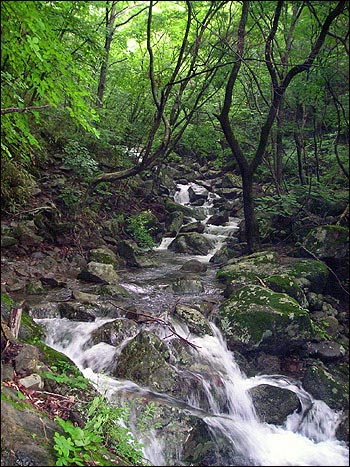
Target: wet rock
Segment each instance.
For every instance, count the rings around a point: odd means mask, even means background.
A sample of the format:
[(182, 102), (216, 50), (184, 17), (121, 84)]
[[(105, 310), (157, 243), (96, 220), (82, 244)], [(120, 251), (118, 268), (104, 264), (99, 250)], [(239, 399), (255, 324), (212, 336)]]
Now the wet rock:
[(207, 320), (199, 311), (195, 309), (185, 305), (176, 305), (174, 312), (174, 315), (178, 317), (187, 324), (190, 331), (197, 335), (202, 336), (206, 334), (213, 335), (213, 333)]
[(196, 273), (202, 272), (206, 272), (207, 270), (207, 265), (204, 263), (198, 260), (194, 259), (192, 259), (183, 264), (183, 265), (180, 269), (180, 270), (185, 271)]
[(152, 333), (145, 331), (141, 331), (138, 335), (128, 342), (119, 355), (116, 367), (112, 373), (115, 377), (129, 379), (143, 386), (147, 386), (156, 391), (167, 391), (172, 392), (175, 386), (177, 373), (173, 367), (169, 365), (170, 352), (167, 346), (159, 337)]
[(311, 323), (307, 310), (303, 308), (292, 298), (285, 294), (273, 292), (269, 289), (259, 286), (252, 285), (242, 287), (220, 306), (220, 320), (223, 331), (228, 340), (229, 347), (233, 349), (237, 347), (249, 352), (255, 350), (263, 351), (277, 355), (283, 355), (294, 349), (301, 348), (313, 335)]
[(119, 284), (106, 284), (108, 285), (103, 285), (98, 287), (98, 292), (102, 295), (108, 295), (114, 297), (125, 297), (129, 298), (133, 296), (131, 295), (129, 291)]
[(204, 236), (195, 232), (184, 234), (179, 234), (171, 243), (168, 248), (172, 251), (179, 253), (199, 255), (207, 255), (213, 247), (213, 242), (208, 239)]
[(304, 289), (306, 292), (305, 288), (312, 292), (318, 293), (322, 293), (325, 289), (329, 276), (329, 271), (327, 267), (323, 262), (315, 260), (305, 259), (299, 259), (294, 262), (291, 262), (288, 268), (288, 273), (295, 277), (297, 281)]
[(349, 383), (336, 377), (332, 374), (320, 363), (314, 363), (308, 367), (302, 382), (304, 389), (310, 393), (316, 399), (322, 400), (334, 410), (343, 410), (349, 408)]
[(118, 243), (118, 252), (120, 256), (124, 258), (129, 266), (136, 267), (157, 267), (157, 262), (152, 257), (152, 253), (141, 249), (135, 242), (125, 240)]
[(183, 212), (184, 216), (188, 216), (189, 218), (193, 218), (198, 220), (201, 221), (205, 220), (206, 215), (202, 213), (190, 208), (191, 207), (184, 206), (169, 199), (168, 198), (165, 202), (165, 207), (167, 211), (171, 212), (175, 211), (179, 211)]
[(184, 216), (182, 211), (175, 211), (170, 213), (169, 214), (166, 228), (166, 232), (165, 236), (168, 237), (175, 237), (179, 231), (183, 223)]
[(79, 273), (77, 277), (82, 280), (89, 282), (100, 283), (115, 283), (118, 281), (119, 277), (115, 271), (113, 265), (93, 262), (89, 262), (86, 269), (84, 269)]
[(207, 224), (214, 225), (218, 226), (223, 225), (229, 221), (229, 215), (228, 211), (225, 212), (213, 215), (208, 219)]
[(76, 290), (73, 290), (72, 294), (73, 296), (73, 298), (82, 303), (92, 304), (96, 302), (98, 300), (99, 296), (97, 295), (84, 292)]
[(258, 418), (262, 422), (278, 425), (282, 425), (285, 423), (287, 416), (300, 409), (300, 403), (298, 398), (295, 393), (289, 390), (278, 387), (271, 386), (267, 384), (262, 384), (249, 390)]
[(98, 344), (102, 342), (116, 347), (120, 345), (126, 338), (134, 337), (137, 333), (139, 329), (138, 325), (134, 321), (125, 318), (121, 318), (105, 324), (91, 332), (91, 338), (88, 342), (86, 346), (88, 348), (94, 345)]
[(171, 287), (174, 292), (178, 294), (193, 294), (200, 293), (204, 291), (204, 285), (199, 279), (185, 278), (178, 278), (172, 283)]
[(192, 232), (203, 233), (205, 229), (205, 228), (204, 224), (199, 221), (197, 222), (192, 222), (181, 227), (179, 233), (187, 233)]
[(95, 321), (95, 316), (90, 312), (86, 311), (83, 307), (76, 303), (70, 302), (72, 303), (67, 302), (58, 304), (58, 309), (61, 318), (66, 318), (71, 320), (78, 321), (86, 322)]

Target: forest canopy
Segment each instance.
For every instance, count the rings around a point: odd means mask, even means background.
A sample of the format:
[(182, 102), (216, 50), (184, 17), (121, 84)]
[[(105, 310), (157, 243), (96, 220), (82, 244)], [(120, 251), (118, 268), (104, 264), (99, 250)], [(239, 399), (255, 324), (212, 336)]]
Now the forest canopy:
[(6, 212), (14, 212), (30, 195), (31, 180), (35, 179), (37, 168), (58, 151), (85, 177), (90, 188), (106, 182), (112, 183), (176, 160), (186, 163), (192, 157), (200, 163), (210, 161), (225, 171), (240, 174), (243, 183), (244, 209), (249, 247), (252, 251), (259, 242), (259, 227), (256, 219), (255, 184), (268, 182), (271, 188), (268, 195), (279, 200), (291, 212), (298, 192), (317, 190), (326, 198), (348, 187), (348, 124), (348, 55), (348, 1), (216, 1), (1, 1), (2, 30), (1, 87), (2, 206)]

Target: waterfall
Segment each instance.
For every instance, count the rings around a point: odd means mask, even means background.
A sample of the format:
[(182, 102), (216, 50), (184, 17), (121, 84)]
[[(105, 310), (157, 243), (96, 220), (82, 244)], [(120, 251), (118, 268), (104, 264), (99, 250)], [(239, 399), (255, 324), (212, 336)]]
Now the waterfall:
[[(204, 424), (211, 437), (217, 461), (203, 465), (260, 466), (346, 466), (349, 461), (349, 450), (345, 443), (337, 440), (335, 434), (342, 416), (322, 401), (316, 400), (304, 390), (299, 382), (282, 375), (261, 375), (249, 377), (241, 370), (218, 328), (210, 321), (212, 335), (197, 336), (189, 331), (187, 325), (177, 319), (170, 317), (173, 328), (177, 334), (192, 344), (188, 352), (196, 363), (186, 370), (176, 361), (171, 361), (172, 369), (180, 376), (185, 372), (198, 383), (196, 388), (189, 389), (182, 397), (141, 386), (132, 381), (119, 379), (112, 376), (112, 370), (118, 363), (118, 358), (123, 349), (134, 336), (127, 335), (117, 347), (105, 343), (93, 344), (91, 333), (113, 319), (107, 318), (98, 318), (93, 322), (77, 322), (56, 318), (35, 320), (45, 327), (47, 344), (69, 356), (96, 388), (112, 402), (118, 404), (139, 398), (159, 403), (161, 407), (168, 407), (171, 413), (175, 411), (190, 416)], [(121, 273), (121, 283), (138, 297), (142, 310), (147, 304), (151, 310), (159, 310), (175, 301), (164, 280), (167, 274), (171, 277), (189, 257), (180, 258), (166, 250), (173, 238), (166, 238), (156, 250), (164, 262), (159, 268)], [(192, 428), (187, 432), (150, 429), (140, 434), (131, 426), (134, 436), (144, 444), (144, 456), (154, 465), (196, 465), (184, 460), (184, 447)], [(269, 385), (294, 392), (300, 402), (300, 410), (288, 415), (283, 425), (274, 425), (260, 421), (255, 409), (250, 390), (260, 385)], [(238, 219), (230, 218), (224, 226), (208, 225), (207, 221), (212, 213), (214, 195), (209, 194), (202, 206), (191, 207), (202, 211), (206, 217), (204, 234), (215, 239), (215, 248), (207, 256), (194, 256), (206, 263), (210, 258), (238, 228)], [(176, 355), (175, 347), (179, 340), (162, 327), (142, 325), (142, 329), (150, 330), (161, 338), (169, 350), (169, 355)], [(199, 191), (204, 189), (197, 184), (180, 184), (173, 200), (184, 205), (190, 204), (189, 188)]]
[[(329, 408), (324, 402), (316, 400), (294, 381), (282, 375), (264, 375), (248, 378), (240, 369), (217, 327), (211, 322), (213, 335), (198, 336), (192, 335), (189, 341), (197, 347), (196, 358), (199, 367), (204, 369), (203, 374), (199, 373), (210, 409), (203, 410), (195, 394), (188, 394), (187, 400), (181, 401), (167, 394), (155, 392), (129, 381), (116, 379), (108, 375), (108, 370), (129, 338), (116, 348), (103, 343), (87, 347), (91, 332), (111, 320), (107, 319), (99, 319), (92, 323), (73, 323), (65, 319), (37, 319), (47, 330), (47, 343), (52, 347), (68, 355), (77, 365), (91, 382), (112, 401), (121, 401), (120, 395), (128, 393), (152, 400), (158, 400), (184, 409), (188, 412), (201, 417), (207, 425), (219, 448), (225, 439), (226, 465), (254, 465), (269, 466), (286, 465), (297, 466), (314, 465), (325, 466), (336, 465), (340, 466), (348, 465), (348, 450), (345, 444), (335, 439), (335, 431), (341, 416)], [(277, 426), (259, 421), (248, 390), (260, 384), (267, 384), (293, 391), (299, 398), (303, 408), (300, 413), (294, 413), (288, 417), (284, 426)], [(144, 434), (145, 456), (155, 465), (181, 465), (181, 452), (168, 454), (169, 444), (165, 434), (152, 431)], [(189, 334), (186, 325), (174, 321), (175, 332), (188, 339)], [(169, 457), (177, 459), (176, 463), (169, 464)], [(172, 338), (167, 343), (171, 347)], [(239, 463), (234, 463), (239, 455)]]

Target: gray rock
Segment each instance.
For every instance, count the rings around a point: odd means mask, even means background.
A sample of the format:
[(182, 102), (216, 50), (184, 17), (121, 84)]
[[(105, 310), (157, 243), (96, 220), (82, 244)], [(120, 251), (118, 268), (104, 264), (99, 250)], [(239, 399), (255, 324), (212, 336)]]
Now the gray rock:
[(260, 421), (267, 423), (278, 425), (283, 425), (288, 415), (289, 415), (300, 408), (300, 403), (298, 398), (295, 393), (289, 390), (264, 384), (253, 388), (249, 391), (257, 414)]
[(115, 283), (118, 281), (119, 277), (115, 271), (113, 265), (93, 262), (87, 264), (87, 268), (82, 270), (77, 277), (82, 280), (89, 282), (100, 283)]
[(327, 362), (341, 359), (346, 354), (344, 347), (339, 344), (335, 342), (327, 341), (316, 343), (308, 343), (307, 347), (307, 351), (310, 356), (314, 356), (319, 357), (323, 361)]
[(28, 389), (34, 390), (43, 389), (44, 385), (44, 384), (40, 376), (40, 375), (34, 373), (26, 377), (19, 379), (18, 382), (23, 386)]

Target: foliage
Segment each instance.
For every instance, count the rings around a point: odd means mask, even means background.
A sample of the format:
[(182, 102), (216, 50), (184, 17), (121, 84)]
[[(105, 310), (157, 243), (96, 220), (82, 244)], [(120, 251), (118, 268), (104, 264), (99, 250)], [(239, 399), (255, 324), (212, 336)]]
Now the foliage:
[(30, 197), (31, 189), (34, 185), (34, 177), (29, 171), (27, 165), (21, 164), (14, 160), (9, 160), (5, 158), (2, 158), (1, 165), (1, 208), (6, 211), (13, 213), (17, 211), (19, 207), (23, 206), (27, 202)]
[(151, 248), (155, 246), (155, 244), (153, 240), (150, 232), (154, 229), (153, 225), (154, 221), (154, 217), (150, 210), (147, 210), (134, 215), (127, 218), (127, 224), (126, 231), (133, 237), (140, 247), (145, 248)]
[(80, 145), (80, 143), (76, 141), (69, 141), (64, 148), (64, 152), (65, 154), (63, 158), (64, 164), (67, 168), (71, 169), (76, 175), (82, 178), (91, 176), (96, 173), (98, 168), (98, 164), (93, 158), (86, 147)]
[(129, 415), (129, 411), (125, 408), (116, 407), (108, 402), (104, 396), (96, 396), (89, 405), (87, 412), (87, 421), (84, 428), (76, 427), (69, 421), (63, 420), (57, 417), (57, 420), (64, 431), (66, 435), (62, 435), (56, 432), (54, 436), (55, 443), (54, 448), (57, 452), (57, 460), (56, 465), (86, 465), (89, 461), (93, 466), (97, 462), (101, 465), (111, 465), (112, 462), (118, 463), (117, 459), (112, 458), (116, 456), (126, 459), (134, 465), (143, 465), (142, 446), (136, 443), (126, 425)]

